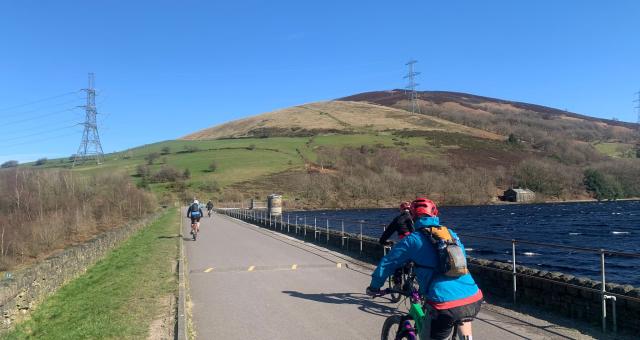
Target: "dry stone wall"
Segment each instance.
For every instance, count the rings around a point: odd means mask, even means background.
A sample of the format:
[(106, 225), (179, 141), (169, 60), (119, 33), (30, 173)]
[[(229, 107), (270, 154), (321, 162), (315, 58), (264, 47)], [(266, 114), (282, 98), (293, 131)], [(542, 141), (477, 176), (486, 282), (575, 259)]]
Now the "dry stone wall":
[(16, 323), (27, 317), (34, 308), (63, 285), (77, 277), (102, 258), (110, 251), (127, 239), (134, 233), (159, 215), (152, 215), (142, 220), (103, 233), (85, 243), (69, 247), (42, 261), (12, 272), (3, 272), (0, 284), (0, 311), (2, 315), (2, 323), (0, 327), (0, 331), (4, 331), (12, 327)]

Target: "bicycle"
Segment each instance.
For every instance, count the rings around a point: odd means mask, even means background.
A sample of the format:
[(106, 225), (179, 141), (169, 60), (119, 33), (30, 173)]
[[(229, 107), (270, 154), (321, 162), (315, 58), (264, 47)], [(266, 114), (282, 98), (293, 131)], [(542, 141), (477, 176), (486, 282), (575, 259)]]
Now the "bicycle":
[(199, 222), (195, 222), (191, 224), (191, 232), (193, 241), (196, 241), (198, 232), (199, 232)]
[(212, 212), (212, 211), (210, 208), (208, 211), (208, 216), (210, 219)]
[[(393, 315), (388, 317), (384, 322), (381, 333), (381, 340), (419, 340), (429, 340), (432, 310), (430, 305), (424, 303), (418, 289), (413, 271), (413, 263), (409, 262), (409, 273), (404, 274), (405, 280), (401, 290), (393, 289), (384, 289), (378, 297), (394, 293), (409, 298), (410, 304), (408, 312), (403, 315)], [(458, 328), (462, 321), (458, 321), (454, 326), (450, 336), (446, 339), (452, 340), (456, 338), (458, 332)]]

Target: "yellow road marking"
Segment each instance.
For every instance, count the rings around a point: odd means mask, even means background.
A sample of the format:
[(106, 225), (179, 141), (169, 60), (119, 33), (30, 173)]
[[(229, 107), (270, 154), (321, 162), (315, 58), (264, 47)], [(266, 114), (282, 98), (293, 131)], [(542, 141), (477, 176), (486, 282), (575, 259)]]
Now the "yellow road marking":
[(297, 268), (297, 264), (293, 264), (291, 267), (292, 270), (296, 270)]
[(342, 267), (342, 263), (337, 263), (337, 268), (341, 268)]
[(253, 271), (255, 268), (255, 266), (250, 266), (248, 269), (248, 271)]
[(204, 270), (205, 273), (209, 273), (209, 272), (213, 271), (213, 268), (206, 268), (208, 269)]

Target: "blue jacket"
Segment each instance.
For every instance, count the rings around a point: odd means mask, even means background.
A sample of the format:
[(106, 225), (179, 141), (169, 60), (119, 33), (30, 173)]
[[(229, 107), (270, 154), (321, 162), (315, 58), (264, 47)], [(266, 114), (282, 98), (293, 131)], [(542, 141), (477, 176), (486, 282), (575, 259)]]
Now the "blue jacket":
[[(416, 232), (404, 238), (392, 248), (390, 252), (381, 260), (377, 268), (372, 274), (371, 288), (380, 288), (384, 285), (385, 281), (396, 269), (401, 267), (409, 261), (415, 262), (418, 266), (414, 267), (421, 294), (426, 297), (428, 301), (438, 303), (459, 300), (477, 296), (481, 299), (481, 294), (471, 275), (467, 274), (459, 277), (449, 277), (436, 273), (438, 263), (436, 251), (428, 237), (418, 230), (428, 226), (439, 225), (438, 218), (427, 218), (423, 217), (416, 221)], [(458, 240), (458, 235), (451, 231), (451, 236)], [(464, 253), (464, 245), (460, 244)]]

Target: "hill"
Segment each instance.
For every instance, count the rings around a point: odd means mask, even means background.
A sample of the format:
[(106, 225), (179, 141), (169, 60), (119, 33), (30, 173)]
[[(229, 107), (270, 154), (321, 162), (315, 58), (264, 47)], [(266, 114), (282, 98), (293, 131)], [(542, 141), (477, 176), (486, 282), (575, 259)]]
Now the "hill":
[[(423, 112), (427, 114), (436, 110), (469, 110), (478, 114), (497, 114), (505, 111), (514, 113), (539, 115), (545, 119), (571, 119), (596, 123), (613, 127), (620, 127), (632, 130), (638, 128), (638, 124), (613, 120), (598, 118), (540, 105), (499, 99), (458, 92), (440, 91), (418, 91), (418, 98)], [(367, 92), (341, 98), (336, 100), (345, 101), (366, 102), (391, 107), (407, 108), (408, 104), (406, 90), (397, 90)]]
[[(148, 188), (166, 202), (179, 198), (185, 200), (194, 196), (215, 198), (222, 201), (237, 201), (251, 197), (262, 198), (268, 193), (279, 192), (284, 194), (289, 208), (364, 207), (387, 206), (419, 194), (427, 195), (445, 204), (479, 204), (491, 202), (504, 189), (511, 186), (528, 187), (537, 192), (539, 200), (640, 196), (638, 146), (633, 124), (594, 118), (536, 105), (450, 92), (420, 92), (420, 115), (406, 111), (407, 100), (401, 90), (361, 93), (336, 100), (304, 104), (234, 121), (192, 133), (179, 140), (161, 142), (106, 155), (104, 164), (80, 166), (73, 169), (76, 173), (89, 175), (99, 172), (125, 171), (131, 175), (139, 186)], [(47, 160), (40, 168), (71, 167), (69, 159)]]
[(182, 139), (189, 140), (258, 137), (294, 137), (333, 133), (348, 134), (378, 133), (387, 131), (439, 131), (456, 132), (478, 137), (492, 139), (502, 138), (496, 134), (455, 123), (435, 117), (412, 113), (402, 109), (360, 102), (340, 101), (325, 101), (296, 106), (230, 122), (187, 135)]

